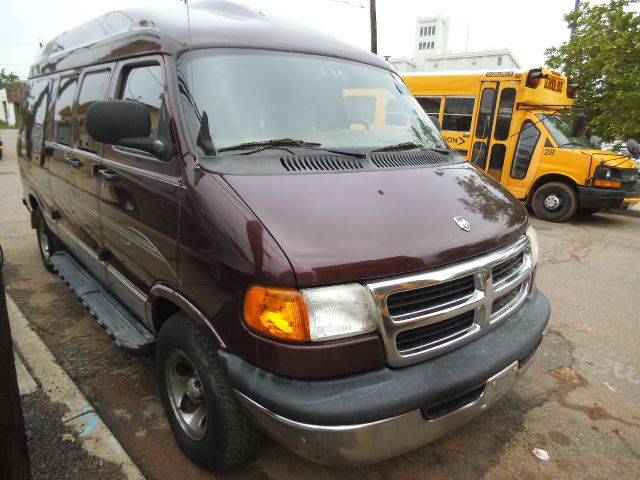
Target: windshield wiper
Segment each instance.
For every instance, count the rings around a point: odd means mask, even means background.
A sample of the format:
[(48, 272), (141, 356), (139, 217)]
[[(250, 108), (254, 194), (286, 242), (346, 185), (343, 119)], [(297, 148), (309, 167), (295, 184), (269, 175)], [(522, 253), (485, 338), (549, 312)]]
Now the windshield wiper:
[(446, 155), (450, 154), (450, 150), (443, 148), (428, 148), (424, 146), (414, 142), (409, 141), (397, 144), (385, 146), (377, 149), (371, 150), (371, 152), (401, 151), (405, 150), (418, 149), (432, 151)]
[(320, 146), (320, 143), (306, 142), (302, 140), (297, 140), (289, 138), (282, 138), (280, 139), (276, 139), (243, 143), (223, 148), (216, 150), (219, 152), (252, 149), (263, 149), (273, 148), (275, 149), (287, 147), (297, 147), (312, 148)]
[(324, 148), (320, 148), (322, 144), (315, 142), (310, 142), (288, 138), (283, 138), (279, 139), (276, 139), (252, 142), (248, 142), (218, 149), (217, 151), (221, 152), (239, 150), (245, 150), (254, 149), (241, 155), (247, 155), (270, 149), (281, 149), (293, 154), (287, 147), (300, 147), (315, 150), (319, 150), (359, 158), (365, 158), (364, 154), (343, 151)]

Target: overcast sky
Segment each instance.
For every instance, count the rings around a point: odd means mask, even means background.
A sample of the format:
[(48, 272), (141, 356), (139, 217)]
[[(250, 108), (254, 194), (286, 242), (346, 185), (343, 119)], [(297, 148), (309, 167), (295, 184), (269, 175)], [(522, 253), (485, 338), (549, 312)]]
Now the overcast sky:
[[(416, 17), (442, 15), (450, 18), (449, 51), (455, 52), (510, 48), (524, 69), (540, 66), (544, 63), (544, 50), (550, 46), (558, 46), (570, 37), (562, 16), (573, 9), (575, 0), (540, 0), (534, 3), (509, 0), (455, 0), (439, 1), (417, 0), (377, 0), (378, 52), (383, 55), (412, 57), (413, 53), (414, 29)], [(37, 54), (40, 42), (45, 43), (57, 34), (109, 11), (136, 6), (185, 6), (180, 0), (13, 0), (5, 0), (2, 7), (2, 26), (0, 30), (0, 66), (26, 79), (29, 66)], [(272, 12), (313, 26), (345, 41), (369, 50), (369, 9), (367, 0), (245, 0), (239, 3), (252, 4), (266, 13)], [(525, 11), (526, 6), (537, 7)]]

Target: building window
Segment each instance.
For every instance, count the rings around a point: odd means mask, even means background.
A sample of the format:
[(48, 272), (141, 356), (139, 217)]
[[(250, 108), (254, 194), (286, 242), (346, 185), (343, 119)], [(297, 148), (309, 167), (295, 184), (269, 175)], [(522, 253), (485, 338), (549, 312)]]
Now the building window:
[(420, 27), (420, 36), (423, 36), (424, 34), (424, 27)]
[(497, 59), (497, 64), (498, 66), (502, 65), (502, 58), (500, 55)]
[(434, 63), (433, 68), (438, 68), (438, 63)]
[(472, 60), (472, 65), (477, 65), (477, 60)]
[(436, 31), (436, 27), (434, 25), (432, 28), (432, 35), (435, 35)]

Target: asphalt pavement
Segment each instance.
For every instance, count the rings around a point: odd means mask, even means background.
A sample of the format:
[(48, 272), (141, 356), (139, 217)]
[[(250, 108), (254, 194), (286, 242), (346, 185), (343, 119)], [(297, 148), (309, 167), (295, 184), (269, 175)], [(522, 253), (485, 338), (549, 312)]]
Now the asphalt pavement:
[[(502, 478), (611, 478), (638, 479), (640, 475), (640, 358), (638, 354), (640, 310), (640, 210), (609, 212), (574, 219), (566, 224), (553, 224), (533, 219), (542, 246), (536, 282), (549, 298), (553, 309), (550, 326), (538, 355), (518, 386), (494, 407), (462, 429), (413, 452), (370, 467), (339, 469), (313, 464), (286, 451), (267, 438), (251, 463), (218, 477), (196, 467), (183, 456), (173, 440), (161, 406), (154, 375), (153, 358), (134, 357), (119, 351), (91, 316), (82, 307), (60, 279), (44, 270), (38, 254), (35, 232), (30, 228), (28, 213), (21, 202), (21, 191), (15, 149), (15, 131), (1, 132), (6, 147), (4, 159), (0, 161), (0, 238), (5, 254), (4, 275), (8, 293), (27, 318), (31, 326), (91, 404), (144, 475), (150, 479), (192, 478), (266, 479), (327, 479)], [(72, 472), (70, 478), (83, 478)]]

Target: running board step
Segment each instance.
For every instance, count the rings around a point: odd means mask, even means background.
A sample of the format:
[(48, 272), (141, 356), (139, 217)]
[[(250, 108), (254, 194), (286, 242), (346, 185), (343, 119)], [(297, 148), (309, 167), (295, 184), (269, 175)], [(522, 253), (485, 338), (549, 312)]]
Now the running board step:
[(127, 352), (136, 355), (144, 355), (152, 353), (155, 345), (155, 337), (142, 325), (86, 270), (68, 253), (64, 251), (60, 251), (51, 256), (50, 260), (58, 274), (65, 282), (83, 305), (115, 342), (118, 347)]

